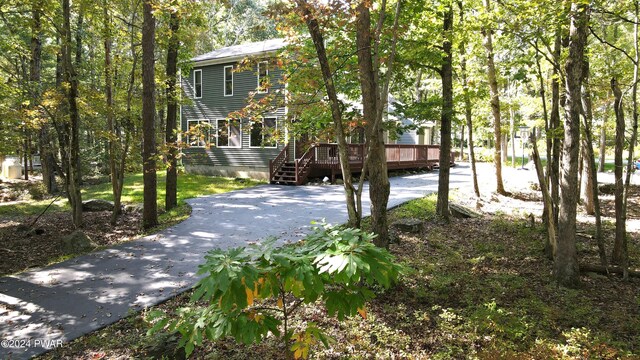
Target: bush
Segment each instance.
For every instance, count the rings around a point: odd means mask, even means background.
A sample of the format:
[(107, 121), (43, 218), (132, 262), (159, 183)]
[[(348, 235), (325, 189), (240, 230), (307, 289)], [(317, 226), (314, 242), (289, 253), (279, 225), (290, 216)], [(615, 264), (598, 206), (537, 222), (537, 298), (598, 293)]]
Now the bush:
[[(153, 334), (164, 330), (181, 334), (180, 346), (185, 346), (187, 356), (205, 339), (214, 340), (229, 336), (247, 344), (261, 341), (270, 333), (280, 337), (295, 358), (307, 358), (311, 345), (319, 341), (328, 346), (328, 337), (312, 322), (307, 323), (306, 328), (296, 332), (288, 327), (292, 314), (300, 305), (319, 301), (323, 302), (330, 316), (336, 316), (340, 320), (356, 314), (366, 317), (365, 303), (375, 295), (371, 288), (375, 286), (389, 287), (397, 281), (402, 266), (395, 263), (393, 255), (371, 243), (374, 235), (355, 229), (342, 229), (323, 224), (304, 240), (296, 244), (277, 247), (273, 238), (264, 244), (228, 250), (212, 250), (205, 256), (206, 262), (200, 267), (199, 274), (209, 274), (198, 283), (190, 301), (193, 306), (178, 309), (174, 317), (159, 311), (151, 312), (146, 319), (154, 324), (148, 334)], [(204, 302), (206, 306), (197, 306), (197, 302)]]
[(481, 162), (493, 162), (494, 160), (494, 152), (495, 150), (491, 148), (476, 148), (475, 155), (476, 161)]

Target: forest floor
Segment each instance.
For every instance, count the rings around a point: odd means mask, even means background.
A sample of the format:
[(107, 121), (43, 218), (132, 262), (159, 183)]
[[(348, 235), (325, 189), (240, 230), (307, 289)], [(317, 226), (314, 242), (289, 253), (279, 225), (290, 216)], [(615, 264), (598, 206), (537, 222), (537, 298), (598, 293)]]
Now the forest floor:
[[(538, 193), (531, 184), (531, 173), (505, 169), (506, 188), (513, 196), (505, 197), (491, 193), (493, 182), (490, 176), (481, 178), (482, 199), (477, 200), (466, 192), (454, 192), (454, 201), (479, 209), (484, 215), (473, 219), (453, 219), (447, 225), (435, 219), (435, 196), (412, 201), (391, 211), (390, 222), (407, 217), (423, 219), (423, 226), (418, 234), (400, 233), (398, 243), (391, 245), (390, 250), (409, 270), (395, 287), (381, 293), (369, 304), (366, 320), (357, 316), (341, 322), (327, 316), (326, 310), (318, 303), (301, 307), (293, 322), (294, 328), (312, 320), (335, 340), (326, 349), (321, 343), (312, 348), (311, 359), (356, 359), (463, 359), (467, 358), (544, 359), (555, 358), (578, 359), (640, 359), (640, 279), (634, 278), (626, 282), (617, 276), (583, 272), (580, 286), (575, 289), (558, 288), (551, 279), (552, 263), (543, 254), (544, 231), (539, 221), (541, 210)], [(100, 330), (77, 339), (45, 355), (39, 359), (129, 359), (180, 358), (185, 355), (176, 348), (177, 338), (173, 335), (148, 337), (146, 333), (149, 327), (143, 311)], [(230, 339), (205, 343), (196, 349), (191, 359), (282, 359), (286, 349), (277, 339), (271, 336), (258, 345), (241, 345)], [(631, 267), (640, 268), (639, 189), (635, 187), (629, 199), (629, 242)], [(579, 223), (578, 256), (581, 263), (598, 264), (596, 244), (588, 235), (594, 232), (592, 218), (581, 212)], [(611, 195), (603, 194), (607, 250), (611, 250), (613, 238)], [(187, 305), (190, 291), (157, 306), (168, 313)], [(530, 213), (537, 220), (532, 225)]]

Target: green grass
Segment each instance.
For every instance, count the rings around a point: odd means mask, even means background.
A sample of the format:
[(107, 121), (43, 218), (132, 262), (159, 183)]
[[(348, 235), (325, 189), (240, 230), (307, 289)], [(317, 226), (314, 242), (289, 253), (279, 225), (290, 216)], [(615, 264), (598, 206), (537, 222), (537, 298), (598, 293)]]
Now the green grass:
[[(184, 200), (200, 196), (222, 193), (257, 185), (260, 181), (249, 179), (237, 179), (188, 174), (181, 174), (178, 178), (178, 208), (167, 213), (161, 214), (159, 220), (161, 224), (175, 217), (184, 217), (189, 211)], [(51, 203), (52, 199), (26, 202), (7, 205), (0, 205), (0, 216), (27, 216), (39, 214)], [(143, 177), (141, 173), (126, 175), (122, 197), (123, 204), (143, 204)], [(114, 201), (110, 182), (97, 185), (89, 186), (82, 188), (82, 199), (100, 199)], [(159, 175), (157, 180), (158, 208), (163, 210), (165, 203), (165, 177)], [(52, 204), (48, 211), (64, 211), (69, 210), (68, 201), (64, 198), (60, 198)]]

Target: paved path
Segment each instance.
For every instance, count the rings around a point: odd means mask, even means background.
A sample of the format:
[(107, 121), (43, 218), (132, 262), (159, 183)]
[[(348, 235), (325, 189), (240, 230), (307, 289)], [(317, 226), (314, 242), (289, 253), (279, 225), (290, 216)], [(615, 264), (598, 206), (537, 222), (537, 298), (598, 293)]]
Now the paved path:
[[(114, 322), (128, 315), (131, 309), (137, 310), (156, 304), (192, 287), (198, 279), (194, 275), (206, 252), (211, 249), (242, 246), (250, 242), (276, 235), (282, 241), (299, 239), (310, 230), (310, 221), (324, 219), (331, 224), (344, 223), (347, 219), (342, 186), (315, 186), (293, 187), (265, 185), (238, 191), (188, 200), (193, 209), (191, 218), (158, 234), (149, 236), (102, 251), (86, 255), (48, 267), (0, 279), (0, 359), (21, 359), (30, 357)], [(437, 190), (437, 172), (392, 178), (389, 208)], [(470, 177), (468, 167), (463, 165), (452, 169), (451, 188), (466, 185)], [(369, 202), (367, 197), (364, 203), (368, 209)]]

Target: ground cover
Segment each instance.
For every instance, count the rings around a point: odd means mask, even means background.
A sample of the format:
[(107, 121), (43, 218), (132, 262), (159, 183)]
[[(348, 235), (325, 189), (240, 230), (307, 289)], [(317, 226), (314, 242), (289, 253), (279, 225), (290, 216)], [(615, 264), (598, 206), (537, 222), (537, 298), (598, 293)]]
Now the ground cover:
[[(454, 219), (449, 223), (443, 223), (434, 218), (435, 196), (410, 202), (391, 211), (391, 220), (409, 217), (421, 219), (423, 223), (419, 234), (399, 233), (398, 243), (392, 244), (390, 250), (409, 269), (397, 286), (385, 292), (379, 291), (378, 297), (369, 304), (366, 319), (356, 316), (342, 323), (326, 317), (326, 309), (316, 305), (303, 307), (292, 326), (314, 321), (335, 339), (327, 350), (320, 343), (313, 348), (312, 359), (427, 359), (501, 358), (540, 359), (558, 358), (573, 359), (631, 359), (640, 357), (640, 279), (624, 282), (618, 277), (587, 273), (582, 276), (582, 286), (577, 289), (556, 288), (551, 279), (551, 262), (543, 256), (543, 229), (522, 212), (511, 213), (508, 209), (527, 209), (535, 202), (530, 194), (517, 193), (513, 198), (493, 197), (482, 209), (502, 209), (475, 219)], [(143, 312), (124, 319), (102, 330), (87, 335), (39, 358), (44, 359), (152, 359), (161, 357), (180, 358), (182, 352), (176, 349), (177, 337), (170, 335), (149, 338)], [(231, 340), (207, 343), (191, 356), (195, 359), (282, 359), (284, 350), (278, 341), (271, 338), (259, 345), (240, 345)], [(579, 255), (582, 261), (597, 261), (594, 241), (582, 236), (579, 246)], [(170, 312), (186, 303), (189, 291), (156, 307)], [(638, 268), (639, 238), (635, 231), (630, 238), (633, 266)], [(581, 231), (591, 231), (591, 224), (581, 223)]]
[[(40, 200), (35, 200), (27, 195), (39, 187), (36, 183), (13, 182), (12, 192), (20, 194), (25, 200), (0, 203), (0, 256), (3, 260), (0, 264), (0, 275), (10, 274), (33, 267), (41, 266), (60, 261), (79, 254), (65, 253), (60, 246), (60, 239), (74, 231), (66, 199), (59, 199), (34, 223), (36, 219), (55, 198), (46, 198), (43, 194), (37, 193)], [(185, 200), (199, 196), (221, 193), (256, 185), (258, 181), (246, 179), (236, 179), (186, 174), (181, 174), (178, 179), (178, 207), (164, 213), (165, 183), (164, 177), (158, 177), (158, 187), (159, 227), (148, 231), (152, 233), (185, 220), (191, 212)], [(115, 227), (109, 224), (111, 212), (84, 212), (85, 227), (82, 231), (100, 248), (110, 246), (133, 239), (146, 233), (140, 228), (140, 214), (136, 210), (122, 215)], [(143, 188), (142, 181), (142, 174), (132, 174), (125, 178), (122, 200), (124, 204), (141, 205)], [(97, 184), (82, 187), (83, 199), (97, 199), (112, 200), (111, 183), (102, 182)]]

